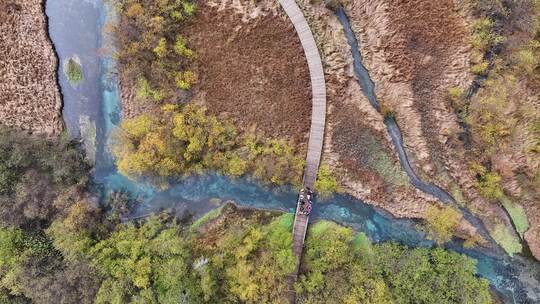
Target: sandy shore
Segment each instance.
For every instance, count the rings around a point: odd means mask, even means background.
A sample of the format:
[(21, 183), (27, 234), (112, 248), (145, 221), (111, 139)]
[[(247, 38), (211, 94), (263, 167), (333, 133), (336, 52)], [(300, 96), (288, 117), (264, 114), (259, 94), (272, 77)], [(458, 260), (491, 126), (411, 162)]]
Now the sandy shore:
[(58, 61), (47, 33), (47, 22), (44, 10), (44, 0), (9, 0), (0, 2), (0, 74), (0, 120), (2, 124), (17, 127), (32, 133), (45, 134), (51, 136), (59, 134), (63, 128), (61, 113), (62, 101), (56, 78)]

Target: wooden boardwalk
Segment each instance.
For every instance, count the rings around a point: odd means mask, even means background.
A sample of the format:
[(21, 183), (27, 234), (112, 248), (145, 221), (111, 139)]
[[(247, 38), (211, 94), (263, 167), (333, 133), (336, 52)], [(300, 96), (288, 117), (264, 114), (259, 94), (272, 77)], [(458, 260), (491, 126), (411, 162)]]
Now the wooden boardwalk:
[[(326, 88), (323, 68), (321, 58), (315, 40), (307, 22), (302, 12), (294, 0), (278, 0), (293, 24), (299, 37), (305, 53), (310, 73), (312, 92), (312, 115), (307, 155), (303, 179), (303, 183), (304, 187), (314, 188), (320, 163), (324, 139), (324, 135), (326, 115)], [(297, 264), (294, 272), (289, 278), (288, 282), (289, 286), (288, 297), (291, 303), (295, 303), (295, 297), (294, 284), (296, 281), (301, 259), (303, 247), (309, 220), (309, 216), (300, 214), (297, 206), (293, 228), (293, 251), (297, 258)]]

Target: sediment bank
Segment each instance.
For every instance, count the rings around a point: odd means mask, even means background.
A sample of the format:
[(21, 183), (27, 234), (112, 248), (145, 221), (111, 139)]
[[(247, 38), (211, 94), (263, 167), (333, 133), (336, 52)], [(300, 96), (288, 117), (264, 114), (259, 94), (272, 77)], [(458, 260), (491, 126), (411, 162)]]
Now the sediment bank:
[(51, 136), (57, 135), (63, 130), (62, 109), (62, 101), (57, 79), (58, 60), (48, 35), (48, 28), (44, 5), (44, 0), (29, 0), (13, 1), (9, 0), (0, 2), (0, 59), (0, 119), (1, 123), (33, 133)]

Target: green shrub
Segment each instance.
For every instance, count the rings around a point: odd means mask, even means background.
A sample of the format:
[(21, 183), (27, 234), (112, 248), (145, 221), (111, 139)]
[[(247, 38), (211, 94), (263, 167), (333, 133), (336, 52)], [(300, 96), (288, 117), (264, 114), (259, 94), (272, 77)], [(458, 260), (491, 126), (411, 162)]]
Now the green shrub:
[(150, 99), (156, 102), (160, 102), (163, 100), (164, 94), (158, 89), (152, 89), (148, 81), (148, 80), (143, 77), (140, 77), (137, 82), (136, 91), (136, 96), (141, 99)]
[(483, 75), (487, 72), (489, 65), (489, 64), (487, 61), (483, 60), (482, 61), (478, 63), (473, 65), (471, 68), (471, 72), (478, 75)]
[(167, 41), (165, 38), (161, 38), (158, 43), (158, 44), (153, 50), (153, 51), (159, 59), (160, 58), (165, 57), (167, 53)]
[(368, 256), (372, 254), (373, 250), (371, 242), (365, 233), (359, 231), (353, 240), (353, 245), (354, 249), (358, 251), (363, 255)]
[(191, 87), (196, 81), (196, 75), (191, 71), (186, 71), (182, 72), (178, 72), (175, 78), (176, 87), (182, 90), (189, 90)]
[(315, 190), (322, 198), (329, 197), (333, 193), (339, 191), (337, 179), (332, 173), (327, 165), (324, 164), (320, 166), (317, 178), (315, 185)]
[(454, 102), (459, 103), (459, 102), (462, 98), (464, 93), (463, 89), (459, 87), (452, 87), (448, 89), (448, 95), (450, 99)]
[(514, 55), (517, 65), (521, 71), (525, 71), (528, 76), (536, 77), (535, 72), (536, 74), (537, 69), (540, 65), (540, 41), (536, 40), (532, 40)]
[(472, 171), (477, 175), (477, 180), (475, 185), (480, 194), (487, 199), (492, 200), (496, 200), (500, 199), (503, 195), (503, 191), (501, 183), (501, 177), (495, 172), (489, 172), (486, 168), (479, 164), (475, 163), (471, 164)]
[(74, 86), (80, 84), (84, 79), (83, 71), (82, 70), (82, 66), (76, 61), (72, 58), (70, 58), (67, 63), (65, 68), (65, 72), (68, 79), (70, 83)]
[(511, 256), (516, 253), (522, 252), (522, 247), (520, 242), (518, 238), (514, 236), (504, 224), (497, 224), (494, 229), (494, 230), (491, 234), (494, 240)]
[(238, 177), (244, 175), (246, 172), (248, 168), (248, 164), (246, 160), (242, 159), (237, 153), (232, 153), (232, 154), (228, 159), (227, 165), (226, 166), (226, 170), (227, 174), (234, 177)]
[(180, 35), (179, 34), (176, 38), (174, 45), (174, 50), (177, 55), (183, 56), (191, 59), (195, 57), (195, 55), (194, 51), (186, 47), (186, 40)]
[(501, 182), (501, 177), (497, 173), (493, 172), (488, 172), (481, 176), (476, 183), (476, 186), (479, 191), (481, 195), (489, 199), (499, 199), (503, 194)]
[(491, 47), (504, 41), (504, 37), (494, 33), (493, 31), (494, 21), (488, 18), (479, 18), (473, 25), (473, 33), (471, 42), (473, 47), (483, 53), (487, 51)]
[(455, 209), (451, 207), (446, 207), (440, 208), (436, 206), (429, 206), (426, 212), (426, 225), (428, 237), (433, 240), (440, 244), (442, 244), (451, 240), (455, 230), (458, 226), (462, 218), (462, 214)]

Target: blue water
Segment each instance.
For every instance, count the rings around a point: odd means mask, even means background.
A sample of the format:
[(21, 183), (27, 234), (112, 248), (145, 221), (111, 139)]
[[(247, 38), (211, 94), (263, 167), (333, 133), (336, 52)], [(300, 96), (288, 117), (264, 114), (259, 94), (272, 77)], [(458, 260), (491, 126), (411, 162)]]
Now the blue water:
[[(101, 36), (95, 34), (100, 32), (101, 24), (97, 22), (100, 18), (100, 6), (97, 2), (83, 1), (69, 1), (47, 0), (46, 5), (46, 13), (49, 18), (49, 34), (55, 45), (61, 45), (56, 50), (60, 66), (58, 76), (64, 101), (63, 117), (72, 139), (78, 137), (80, 133), (79, 123), (80, 115), (88, 115), (93, 122), (99, 118), (101, 109), (99, 101), (101, 89), (100, 80), (102, 73), (99, 55), (100, 42)], [(73, 56), (77, 56), (81, 62), (84, 80), (79, 86), (72, 87), (62, 70), (64, 63)], [(74, 41), (81, 41), (81, 43), (74, 43)]]
[[(60, 75), (62, 90), (64, 94), (64, 113), (69, 131), (78, 129), (78, 116), (91, 114), (98, 128), (97, 136), (98, 148), (95, 169), (93, 175), (96, 182), (101, 184), (104, 191), (125, 190), (143, 203), (133, 212), (132, 217), (144, 216), (149, 213), (167, 209), (181, 215), (188, 213), (197, 216), (201, 215), (231, 200), (240, 205), (291, 212), (295, 206), (296, 191), (290, 187), (271, 188), (252, 181), (248, 178), (232, 179), (218, 175), (197, 176), (175, 181), (172, 187), (164, 191), (144, 183), (131, 181), (117, 172), (108, 150), (108, 137), (121, 118), (117, 79), (115, 71), (115, 62), (108, 57), (99, 56), (98, 49), (106, 43), (108, 38), (101, 35), (100, 29), (107, 20), (113, 18), (100, 0), (86, 1), (58, 0), (47, 0), (47, 9), (50, 25), (50, 33), (56, 49), (61, 58), (75, 51), (83, 60), (83, 66), (91, 65), (93, 61), (97, 66), (91, 67), (99, 74), (95, 77), (86, 77), (85, 86), (73, 91)], [(424, 233), (416, 229), (416, 222), (405, 219), (396, 219), (383, 210), (374, 207), (347, 195), (335, 195), (325, 200), (316, 200), (316, 207), (311, 215), (315, 219), (328, 219), (364, 232), (375, 242), (394, 241), (411, 246), (434, 246), (433, 242), (426, 239)], [(518, 278), (519, 273), (530, 272), (533, 264), (526, 260), (508, 258), (488, 251), (466, 250), (457, 242), (447, 245), (450, 249), (467, 254), (478, 261), (478, 273), (489, 280), (494, 287), (509, 299), (517, 298), (516, 303), (527, 303), (526, 290), (532, 286), (538, 286), (538, 279), (531, 284)], [(82, 99), (86, 103), (85, 107), (79, 106)], [(88, 33), (93, 33), (93, 37), (88, 39)]]

